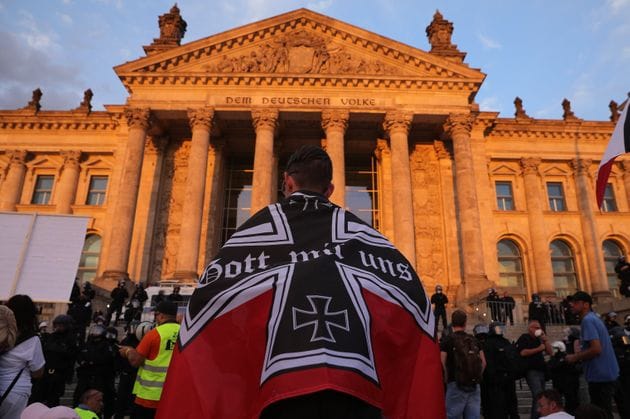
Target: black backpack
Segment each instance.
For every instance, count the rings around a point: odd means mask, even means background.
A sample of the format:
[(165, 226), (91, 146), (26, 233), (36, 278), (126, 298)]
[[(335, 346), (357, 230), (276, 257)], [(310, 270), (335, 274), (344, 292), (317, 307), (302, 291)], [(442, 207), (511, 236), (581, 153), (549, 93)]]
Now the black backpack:
[(455, 380), (459, 388), (465, 391), (474, 391), (477, 384), (480, 384), (483, 370), (482, 365), (482, 361), (480, 355), (481, 348), (477, 340), (472, 335), (460, 333), (456, 333), (452, 335), (453, 343), (454, 371)]

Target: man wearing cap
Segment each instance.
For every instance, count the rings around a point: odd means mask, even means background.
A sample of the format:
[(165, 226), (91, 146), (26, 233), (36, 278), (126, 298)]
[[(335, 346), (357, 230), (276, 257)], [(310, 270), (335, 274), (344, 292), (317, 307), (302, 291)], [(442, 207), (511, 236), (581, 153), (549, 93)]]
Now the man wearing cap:
[(132, 418), (154, 418), (158, 403), (161, 397), (163, 385), (166, 379), (166, 374), (177, 339), (180, 327), (176, 321), (177, 305), (171, 301), (161, 301), (155, 309), (155, 319), (158, 326), (146, 334), (135, 349), (129, 346), (121, 346), (120, 351), (121, 356), (127, 359), (132, 366), (139, 368), (133, 392), (136, 396), (132, 412)]
[(567, 355), (566, 360), (571, 364), (582, 360), (584, 367), (584, 375), (588, 385), (591, 402), (605, 410), (609, 418), (613, 419), (612, 410), (612, 402), (615, 389), (615, 383), (619, 375), (619, 368), (608, 332), (604, 324), (595, 314), (592, 310), (592, 298), (587, 292), (579, 291), (574, 294), (571, 304), (573, 312), (581, 318), (581, 350), (577, 353)]

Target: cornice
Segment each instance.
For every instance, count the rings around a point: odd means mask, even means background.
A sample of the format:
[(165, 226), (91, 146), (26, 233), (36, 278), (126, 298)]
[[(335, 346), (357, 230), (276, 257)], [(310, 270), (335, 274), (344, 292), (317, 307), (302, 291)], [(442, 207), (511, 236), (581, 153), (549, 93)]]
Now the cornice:
[(151, 85), (193, 86), (197, 85), (210, 86), (231, 86), (280, 87), (290, 86), (295, 87), (358, 87), (396, 89), (411, 89), (427, 91), (442, 91), (446, 90), (472, 92), (477, 91), (477, 83), (473, 81), (453, 79), (449, 80), (439, 80), (385, 77), (373, 77), (365, 75), (347, 75), (343, 76), (329, 75), (325, 76), (311, 75), (280, 75), (274, 74), (253, 76), (244, 74), (212, 75), (194, 74), (179, 74), (175, 75), (161, 74), (145, 74), (131, 73), (129, 74), (119, 74), (120, 78), (126, 86)]
[(120, 115), (103, 112), (94, 112), (88, 115), (73, 112), (49, 111), (41, 111), (36, 115), (28, 114), (12, 111), (4, 112), (0, 110), (0, 129), (11, 130), (52, 130), (57, 131), (61, 130), (92, 131), (112, 131), (118, 128)]
[(568, 122), (564, 120), (540, 120), (531, 118), (526, 120), (506, 119), (497, 119), (494, 125), (487, 134), (486, 140), (494, 139), (507, 138), (511, 139), (518, 138), (532, 140), (542, 139), (543, 140), (573, 140), (577, 139), (595, 141), (609, 141), (615, 125), (611, 122), (589, 121), (574, 121)]

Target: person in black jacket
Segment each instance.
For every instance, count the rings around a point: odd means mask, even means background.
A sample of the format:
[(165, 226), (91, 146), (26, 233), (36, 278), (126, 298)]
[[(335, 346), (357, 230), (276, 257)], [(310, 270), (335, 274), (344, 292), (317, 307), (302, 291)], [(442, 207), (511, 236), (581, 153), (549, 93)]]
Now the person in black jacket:
[(50, 407), (58, 406), (60, 402), (60, 397), (64, 394), (66, 384), (72, 377), (74, 370), (74, 365), (77, 354), (77, 345), (76, 336), (73, 330), (73, 321), (71, 317), (67, 315), (58, 315), (53, 321), (53, 333), (41, 335), (43, 352), (46, 362), (42, 379), (37, 382), (33, 387), (32, 394), (30, 402), (40, 402)]
[(488, 291), (487, 301), (487, 305), (490, 311), (492, 321), (500, 321), (500, 302), (501, 298), (497, 292), (494, 288), (490, 288)]
[(115, 361), (116, 353), (111, 344), (106, 338), (106, 330), (104, 326), (100, 325), (93, 325), (90, 329), (87, 341), (84, 347), (79, 353), (77, 359), (77, 375), (78, 379), (76, 388), (74, 394), (74, 405), (78, 405), (82, 394), (88, 389), (93, 388), (103, 392), (105, 408), (104, 409), (105, 414), (104, 417), (108, 418), (113, 414), (115, 391), (114, 387), (115, 373)]
[(565, 359), (569, 349), (565, 342), (557, 341), (551, 344), (554, 353), (547, 363), (548, 370), (552, 381), (553, 388), (557, 390), (564, 398), (565, 402), (565, 411), (573, 416), (579, 404), (579, 377), (582, 370), (575, 364), (568, 364)]
[(525, 359), (526, 366), (525, 377), (531, 392), (532, 397), (531, 418), (536, 419), (539, 417), (536, 402), (536, 397), (545, 387), (545, 376), (546, 366), (543, 353), (550, 355), (553, 353), (550, 343), (540, 324), (537, 320), (530, 320), (528, 326), (528, 332), (521, 335), (516, 344), (519, 355)]
[(112, 300), (108, 308), (107, 315), (107, 325), (110, 322), (113, 314), (115, 311), (114, 325), (119, 318), (126, 300), (130, 296), (125, 286), (125, 281), (120, 281), (117, 287), (112, 290), (110, 296)]
[[(122, 419), (126, 416), (129, 416), (135, 397), (132, 392), (138, 369), (130, 364), (129, 361), (118, 354), (116, 361), (116, 368), (119, 378), (118, 387), (116, 393), (116, 405), (114, 419)], [(136, 348), (139, 343), (139, 341), (136, 335), (134, 326), (127, 326), (125, 336), (120, 343), (121, 347), (126, 346)]]
[(614, 269), (618, 276), (621, 281), (619, 289), (621, 294), (626, 297), (630, 297), (630, 264), (626, 261), (626, 257), (623, 255), (618, 257), (618, 261)]
[(516, 357), (516, 350), (509, 340), (504, 337), (505, 324), (501, 322), (494, 322), (490, 324), (488, 335), (483, 344), (483, 350), (487, 364), (484, 372), (482, 385), (488, 395), (488, 402), (483, 405), (484, 419), (519, 419), (514, 372), (514, 364)]
[(442, 288), (439, 284), (435, 288), (435, 293), (431, 297), (431, 302), (434, 306), (435, 323), (436, 327), (438, 326), (440, 317), (442, 318), (443, 330), (447, 328), (446, 305), (449, 301), (447, 296), (442, 292)]
[(537, 320), (539, 324), (543, 331), (545, 330), (546, 316), (546, 312), (545, 305), (538, 294), (532, 294), (532, 300), (529, 305), (528, 310), (528, 317), (529, 321)]

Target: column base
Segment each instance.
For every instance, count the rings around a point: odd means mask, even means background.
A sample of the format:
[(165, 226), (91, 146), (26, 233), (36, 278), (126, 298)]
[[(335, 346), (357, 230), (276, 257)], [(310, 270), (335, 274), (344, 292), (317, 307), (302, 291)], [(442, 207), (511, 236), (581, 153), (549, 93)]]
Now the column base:
[(592, 293), (592, 297), (594, 302), (594, 304), (605, 304), (610, 303), (615, 299), (610, 291), (606, 290), (607, 291), (595, 291)]
[(190, 271), (177, 271), (173, 273), (172, 279), (179, 281), (177, 282), (195, 283), (198, 281), (199, 277), (197, 273), (198, 272)]
[(116, 281), (117, 282), (121, 280), (130, 280), (129, 274), (127, 272), (121, 271), (116, 271), (112, 270), (110, 271), (106, 271), (101, 275), (101, 279), (104, 280)]
[(479, 301), (488, 294), (488, 289), (497, 287), (495, 283), (489, 280), (485, 274), (479, 274), (469, 277), (458, 287), (456, 295), (456, 305), (462, 308)]

